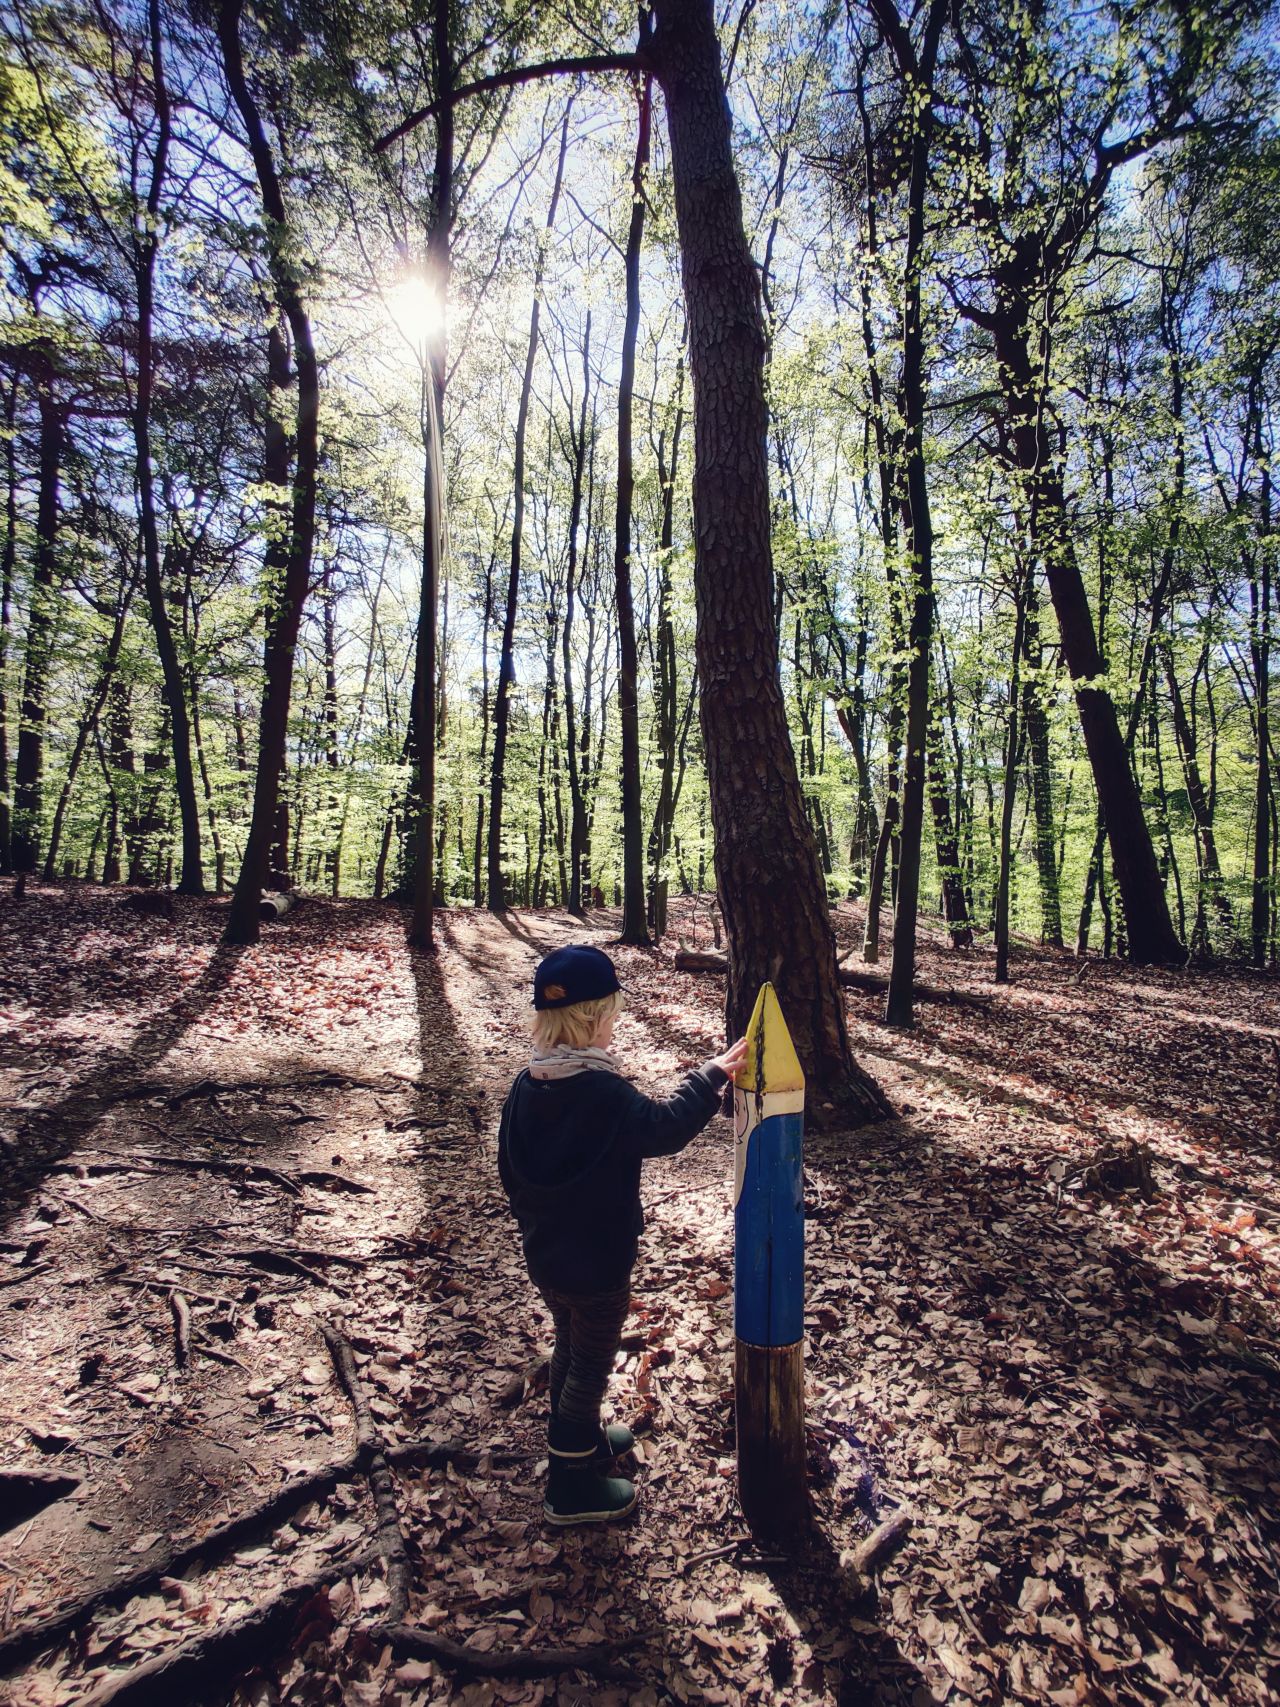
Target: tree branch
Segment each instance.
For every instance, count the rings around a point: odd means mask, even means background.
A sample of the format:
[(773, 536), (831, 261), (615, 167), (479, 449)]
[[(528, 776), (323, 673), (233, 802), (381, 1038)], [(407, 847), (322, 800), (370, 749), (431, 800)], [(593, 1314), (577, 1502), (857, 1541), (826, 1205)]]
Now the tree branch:
[[(611, 71), (637, 72), (648, 69), (642, 57), (634, 52), (558, 58), (493, 74), (456, 88), (449, 95), (448, 104), (453, 107), (470, 96), (555, 75)], [(443, 103), (436, 101), (416, 110), (391, 131), (374, 143), (374, 152), (383, 152), (408, 132), (437, 113)]]

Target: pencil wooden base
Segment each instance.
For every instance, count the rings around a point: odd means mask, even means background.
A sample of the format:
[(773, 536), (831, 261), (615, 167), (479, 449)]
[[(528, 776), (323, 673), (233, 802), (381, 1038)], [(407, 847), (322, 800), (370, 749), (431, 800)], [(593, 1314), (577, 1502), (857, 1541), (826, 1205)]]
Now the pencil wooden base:
[(758, 1347), (739, 1340), (735, 1352), (735, 1407), (740, 1501), (751, 1530), (760, 1538), (784, 1542), (797, 1536), (807, 1525), (808, 1507), (805, 1458), (803, 1341), (781, 1347)]

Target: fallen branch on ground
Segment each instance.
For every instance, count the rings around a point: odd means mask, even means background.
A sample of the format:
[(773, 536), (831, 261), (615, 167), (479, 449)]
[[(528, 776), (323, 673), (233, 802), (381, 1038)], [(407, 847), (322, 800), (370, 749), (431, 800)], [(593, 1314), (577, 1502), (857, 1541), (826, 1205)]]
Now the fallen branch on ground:
[[(922, 1001), (970, 1007), (986, 1011), (993, 999), (989, 994), (960, 991), (916, 982), (913, 987), (913, 998)], [(680, 971), (719, 973), (727, 971), (727, 960), (724, 955), (701, 951), (679, 951), (674, 958), (675, 968)], [(885, 974), (860, 971), (841, 964), (837, 968), (840, 983), (844, 986), (876, 994), (887, 994), (890, 979)]]
[(395, 1483), (382, 1440), (373, 1422), (355, 1364), (353, 1351), (344, 1334), (328, 1323), (319, 1324), (337, 1374), (355, 1413), (359, 1454), (366, 1471), (377, 1515), (377, 1545), (385, 1566), (389, 1602), (385, 1624), (399, 1625), (407, 1609), (411, 1583), (411, 1569), (396, 1502)]
[(879, 1565), (883, 1562), (903, 1544), (910, 1530), (911, 1518), (906, 1512), (899, 1511), (878, 1526), (873, 1532), (854, 1548), (842, 1551), (839, 1557), (840, 1570), (844, 1574), (846, 1591), (856, 1598), (873, 1593), (871, 1579)]
[(850, 1564), (862, 1576), (873, 1571), (903, 1544), (910, 1530), (911, 1518), (907, 1512), (899, 1511), (882, 1523), (851, 1552)]
[(175, 1289), (170, 1291), (168, 1300), (174, 1323), (175, 1361), (180, 1369), (185, 1367), (189, 1359), (191, 1327), (191, 1313), (189, 1305), (182, 1293)]
[(80, 1702), (80, 1707), (172, 1707), (173, 1702), (197, 1702), (216, 1692), (224, 1693), (227, 1682), (250, 1665), (259, 1664), (272, 1647), (278, 1644), (310, 1601), (333, 1583), (365, 1568), (373, 1561), (368, 1553), (338, 1561), (296, 1582), (242, 1616), (188, 1640), (103, 1683)]
[[(311, 1501), (323, 1499), (339, 1485), (355, 1477), (365, 1467), (359, 1451), (282, 1485), (263, 1502), (196, 1539), (164, 1550), (158, 1558), (39, 1621), (19, 1628), (0, 1638), (0, 1675), (7, 1674), (41, 1651), (50, 1648), (93, 1614), (155, 1590), (161, 1577), (177, 1576), (198, 1563), (207, 1566), (226, 1553), (257, 1537), (264, 1529), (277, 1527)], [(451, 1465), (472, 1470), (484, 1460), (497, 1464), (524, 1462), (535, 1455), (527, 1452), (470, 1446), (457, 1439), (408, 1441), (386, 1449), (388, 1463), (412, 1467)]]
[(196, 1563), (208, 1563), (255, 1536), (266, 1526), (278, 1526), (312, 1500), (323, 1498), (339, 1484), (357, 1474), (358, 1460), (354, 1455), (285, 1484), (263, 1503), (209, 1531), (205, 1536), (178, 1547), (168, 1547), (149, 1565), (141, 1566), (40, 1621), (18, 1628), (0, 1640), (0, 1673), (10, 1672), (34, 1655), (56, 1643), (91, 1615), (156, 1589), (160, 1578), (180, 1575)]
[(580, 1670), (605, 1680), (639, 1685), (643, 1680), (611, 1663), (621, 1654), (643, 1643), (646, 1638), (640, 1634), (589, 1647), (550, 1649), (480, 1651), (419, 1628), (398, 1624), (380, 1629), (379, 1634), (403, 1654), (433, 1660), (462, 1675), (519, 1678), (550, 1677), (566, 1671)]
[(193, 1248), (197, 1255), (210, 1257), (225, 1256), (244, 1263), (262, 1273), (302, 1277), (314, 1284), (328, 1286), (333, 1284), (324, 1273), (287, 1252), (258, 1249), (215, 1251), (199, 1246)]

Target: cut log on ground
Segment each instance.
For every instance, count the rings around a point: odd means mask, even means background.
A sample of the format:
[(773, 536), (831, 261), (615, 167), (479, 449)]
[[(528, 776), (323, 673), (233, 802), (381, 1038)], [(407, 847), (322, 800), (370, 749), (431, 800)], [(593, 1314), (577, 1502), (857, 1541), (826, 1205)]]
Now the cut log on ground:
[(250, 1666), (260, 1664), (270, 1650), (284, 1640), (314, 1598), (335, 1582), (367, 1568), (372, 1557), (364, 1553), (331, 1565), (296, 1582), (242, 1616), (180, 1644), (129, 1671), (106, 1680), (81, 1701), (80, 1707), (172, 1707), (178, 1702), (195, 1703), (213, 1696), (224, 1699), (229, 1681)]
[(602, 1679), (639, 1686), (643, 1679), (616, 1666), (613, 1662), (622, 1654), (647, 1640), (642, 1634), (588, 1647), (575, 1648), (484, 1651), (461, 1645), (429, 1631), (399, 1624), (383, 1628), (378, 1633), (404, 1655), (433, 1660), (462, 1675), (531, 1679), (557, 1675), (565, 1671), (580, 1670)]
[[(921, 1001), (970, 1007), (983, 1011), (990, 1007), (992, 997), (983, 993), (973, 993), (917, 983), (913, 987), (913, 997)], [(674, 963), (676, 970), (698, 973), (727, 973), (727, 961), (724, 955), (701, 951), (682, 951), (675, 954)], [(859, 971), (842, 964), (838, 968), (838, 976), (842, 986), (882, 995), (887, 993), (889, 984), (888, 975)]]
[(296, 897), (292, 893), (276, 892), (263, 893), (259, 906), (259, 915), (261, 920), (269, 922), (283, 918), (296, 905)]

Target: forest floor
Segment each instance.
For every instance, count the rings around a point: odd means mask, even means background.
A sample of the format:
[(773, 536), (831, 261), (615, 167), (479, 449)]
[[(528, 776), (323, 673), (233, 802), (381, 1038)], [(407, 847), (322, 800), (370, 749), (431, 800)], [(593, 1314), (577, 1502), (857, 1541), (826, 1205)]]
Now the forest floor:
[[(0, 1540), (0, 1700), (18, 1706), (195, 1699), (191, 1674), (157, 1664), (194, 1652), (211, 1699), (239, 1703), (738, 1703), (1251, 1703), (1280, 1701), (1280, 1244), (1280, 982), (1244, 972), (1145, 972), (1020, 946), (1008, 990), (993, 991), (989, 953), (953, 954), (926, 928), (921, 977), (992, 998), (981, 1007), (922, 1003), (913, 1032), (886, 1029), (878, 996), (847, 992), (854, 1047), (892, 1099), (898, 1115), (864, 1131), (812, 1136), (807, 1155), (807, 1382), (813, 1538), (794, 1558), (760, 1552), (742, 1525), (733, 1482), (730, 1125), (721, 1118), (682, 1155), (646, 1168), (647, 1231), (613, 1407), (638, 1430), (639, 1513), (613, 1530), (555, 1531), (540, 1516), (546, 1337), (494, 1172), (494, 1128), (505, 1089), (524, 1058), (529, 976), (540, 953), (576, 937), (607, 944), (618, 915), (443, 913), (436, 957), (410, 957), (393, 907), (307, 900), (249, 950), (220, 947), (220, 904), (179, 900), (174, 923), (121, 911), (117, 896), (75, 884), (0, 902), (0, 1190), (0, 1457), (5, 1468), (67, 1474), (67, 1496), (12, 1524)], [(723, 979), (674, 972), (677, 943), (708, 947), (708, 907), (681, 902), (661, 951), (615, 951), (629, 995), (615, 1043), (639, 1083), (656, 1089), (720, 1045)], [(386, 1608), (377, 1512), (324, 1326), (348, 1338), (367, 1428), (388, 1452), (413, 1581), (408, 1622), (471, 1651), (471, 1671), (371, 1636)], [(868, 1585), (848, 1565), (858, 1541), (899, 1510), (911, 1517), (908, 1539)], [(593, 1674), (491, 1675), (551, 1649), (605, 1646)], [(218, 1685), (217, 1644), (263, 1604), (277, 1614)], [(57, 1636), (31, 1627), (96, 1595), (96, 1607)], [(859, 940), (858, 909), (834, 915), (842, 949)]]

